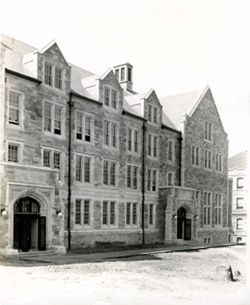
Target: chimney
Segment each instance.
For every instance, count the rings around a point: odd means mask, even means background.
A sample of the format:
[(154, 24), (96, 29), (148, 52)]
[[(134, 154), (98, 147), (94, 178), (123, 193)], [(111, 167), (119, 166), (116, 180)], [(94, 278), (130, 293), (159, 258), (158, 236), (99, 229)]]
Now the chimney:
[(124, 63), (126, 64), (119, 65), (114, 67), (114, 72), (119, 83), (124, 90), (133, 91), (133, 84), (132, 80), (133, 74), (132, 75), (133, 66), (129, 63)]

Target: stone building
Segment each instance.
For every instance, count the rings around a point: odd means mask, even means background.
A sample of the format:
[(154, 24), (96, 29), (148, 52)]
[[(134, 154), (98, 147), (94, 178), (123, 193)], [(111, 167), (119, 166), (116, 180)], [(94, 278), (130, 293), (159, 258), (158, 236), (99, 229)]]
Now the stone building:
[(166, 243), (228, 243), (230, 225), (230, 201), (228, 197), (227, 162), (228, 141), (212, 96), (210, 89), (177, 96), (159, 99), (153, 88), (142, 94), (135, 92), (133, 86), (133, 66), (128, 63), (111, 68), (101, 75), (97, 75), (67, 62), (56, 42), (52, 42), (40, 50), (7, 36), (1, 35), (0, 86), (0, 233), (0, 248), (2, 253), (11, 254), (21, 251), (52, 249), (59, 252), (73, 248), (116, 245)]
[(228, 167), (228, 172), (229, 176), (232, 180), (233, 186), (233, 195), (232, 214), (233, 236), (233, 242), (240, 243), (246, 243), (247, 239), (247, 211), (248, 205), (247, 207), (248, 197), (248, 181), (247, 158), (247, 151), (244, 151), (233, 156), (229, 158)]

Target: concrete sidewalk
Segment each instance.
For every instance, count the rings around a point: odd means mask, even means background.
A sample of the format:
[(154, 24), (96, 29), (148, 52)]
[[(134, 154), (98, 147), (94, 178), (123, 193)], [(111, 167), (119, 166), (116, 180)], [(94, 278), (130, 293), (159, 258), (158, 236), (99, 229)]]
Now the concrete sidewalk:
[(146, 256), (161, 253), (181, 252), (196, 251), (217, 247), (223, 247), (234, 246), (234, 244), (224, 244), (222, 245), (184, 245), (168, 246), (164, 246), (156, 248), (150, 248), (127, 250), (107, 252), (90, 253), (86, 254), (78, 253), (72, 253), (70, 252), (65, 255), (61, 255), (57, 254), (52, 255), (52, 254), (40, 256), (20, 257), (20, 260), (25, 261), (32, 263), (57, 264), (55, 265), (66, 264), (71, 264), (97, 262), (102, 262), (112, 260), (116, 260), (123, 259), (131, 257)]

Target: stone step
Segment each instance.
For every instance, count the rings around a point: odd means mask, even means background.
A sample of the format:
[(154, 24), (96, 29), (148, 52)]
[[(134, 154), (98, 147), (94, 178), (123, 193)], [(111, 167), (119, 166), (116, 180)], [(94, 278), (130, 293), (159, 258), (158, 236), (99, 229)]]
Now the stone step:
[(38, 251), (34, 250), (35, 251), (23, 252), (19, 252), (19, 258), (33, 257), (44, 256), (52, 255), (56, 255), (55, 251), (51, 250), (42, 251)]

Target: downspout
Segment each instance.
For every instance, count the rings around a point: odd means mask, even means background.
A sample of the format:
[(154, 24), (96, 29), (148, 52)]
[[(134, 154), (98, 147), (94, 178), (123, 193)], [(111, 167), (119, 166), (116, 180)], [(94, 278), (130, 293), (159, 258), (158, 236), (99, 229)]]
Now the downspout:
[(179, 156), (180, 156), (179, 161), (179, 186), (182, 186), (182, 145), (183, 141), (182, 143), (183, 139), (181, 134), (180, 133), (179, 142), (179, 147), (180, 151)]
[(72, 98), (72, 92), (70, 92), (69, 97), (69, 103), (68, 101), (69, 109), (69, 126), (68, 130), (69, 134), (68, 139), (68, 215), (67, 222), (68, 240), (68, 252), (71, 248), (71, 157), (72, 153), (71, 149), (72, 135), (72, 109), (73, 105)]
[(146, 127), (146, 123), (147, 122), (143, 121), (142, 132), (142, 244), (144, 247), (145, 243), (145, 225), (144, 221), (145, 207), (145, 141)]

